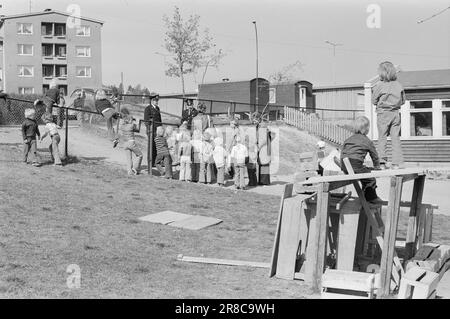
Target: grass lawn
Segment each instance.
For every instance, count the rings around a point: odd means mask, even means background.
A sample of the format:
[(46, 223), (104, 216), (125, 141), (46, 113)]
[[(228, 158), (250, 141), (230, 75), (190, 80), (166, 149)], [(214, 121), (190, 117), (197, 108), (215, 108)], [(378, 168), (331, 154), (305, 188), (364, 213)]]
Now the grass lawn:
[[(247, 192), (235, 193), (231, 191), (193, 184), (165, 180), (145, 175), (134, 177), (126, 176), (122, 168), (95, 161), (79, 161), (60, 168), (48, 165), (37, 168), (21, 163), (21, 144), (0, 145), (0, 298), (244, 298), (299, 298), (312, 296), (302, 282), (269, 278), (267, 269), (185, 263), (176, 260), (177, 254), (269, 262), (278, 212), (279, 198)], [(165, 210), (211, 216), (222, 219), (224, 223), (198, 231), (194, 231), (138, 221), (138, 217)], [(81, 267), (81, 289), (69, 289), (66, 284), (67, 276), (66, 269), (72, 263)], [(41, 153), (49, 161), (49, 153)]]

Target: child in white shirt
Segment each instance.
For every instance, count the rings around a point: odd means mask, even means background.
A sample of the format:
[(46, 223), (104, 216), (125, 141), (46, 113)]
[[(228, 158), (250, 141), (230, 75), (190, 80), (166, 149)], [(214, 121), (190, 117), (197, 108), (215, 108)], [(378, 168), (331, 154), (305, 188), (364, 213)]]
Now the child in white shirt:
[(193, 147), (190, 142), (191, 139), (189, 133), (182, 133), (178, 150), (178, 156), (180, 163), (180, 170), (179, 181), (186, 181), (190, 182), (192, 178), (191, 175), (192, 152)]
[(58, 132), (58, 126), (53, 122), (53, 118), (51, 114), (47, 113), (45, 117), (43, 118), (45, 125), (45, 132), (41, 137), (41, 142), (48, 134), (51, 138), (51, 142), (49, 146), (49, 150), (53, 161), (54, 161), (54, 165), (61, 166), (62, 164), (59, 152), (59, 150), (58, 146), (60, 142), (60, 136)]
[(200, 154), (202, 153), (203, 145), (201, 131), (197, 130), (194, 130), (192, 134), (192, 139), (190, 142), (192, 146), (192, 160), (191, 167), (192, 181), (194, 182), (198, 182), (199, 180), (200, 164)]
[(206, 131), (203, 135), (202, 150), (200, 156), (200, 165), (199, 182), (201, 183), (210, 184), (212, 180), (212, 174), (213, 154), (213, 147), (211, 143), (211, 135)]
[(213, 158), (217, 169), (217, 182), (219, 186), (224, 186), (224, 177), (226, 162), (226, 158), (228, 157), (228, 153), (223, 146), (223, 138), (219, 137), (216, 137), (213, 142), (214, 142)]
[(248, 151), (246, 146), (242, 143), (240, 135), (236, 135), (235, 140), (235, 144), (232, 148), (230, 155), (232, 163), (234, 164), (235, 170), (235, 189), (245, 189), (244, 177), (245, 171), (245, 160), (248, 155)]

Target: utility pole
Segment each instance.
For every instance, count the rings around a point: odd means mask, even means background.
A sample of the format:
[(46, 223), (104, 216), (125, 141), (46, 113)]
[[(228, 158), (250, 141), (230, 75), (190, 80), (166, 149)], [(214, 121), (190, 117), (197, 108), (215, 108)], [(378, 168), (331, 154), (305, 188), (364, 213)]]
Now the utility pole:
[(335, 67), (336, 59), (336, 48), (337, 46), (341, 46), (344, 44), (336, 43), (332, 42), (327, 40), (327, 41), (324, 42), (326, 43), (333, 46), (333, 83), (336, 84), (336, 78), (335, 80), (336, 75), (335, 73), (336, 65)]
[(253, 23), (255, 28), (256, 44), (256, 99), (255, 111), (259, 111), (259, 88), (258, 63), (258, 37), (256, 21), (251, 22)]

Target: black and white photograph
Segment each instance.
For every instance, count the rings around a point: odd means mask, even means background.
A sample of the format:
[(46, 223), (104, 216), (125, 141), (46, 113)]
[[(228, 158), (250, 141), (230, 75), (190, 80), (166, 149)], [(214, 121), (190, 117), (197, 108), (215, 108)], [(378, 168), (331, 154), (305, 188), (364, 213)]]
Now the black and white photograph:
[(0, 5), (0, 299), (139, 299), (167, 301), (161, 313), (167, 317), (287, 317), (288, 302), (340, 299), (450, 299), (450, 49), (450, 0), (146, 0), (1, 0)]

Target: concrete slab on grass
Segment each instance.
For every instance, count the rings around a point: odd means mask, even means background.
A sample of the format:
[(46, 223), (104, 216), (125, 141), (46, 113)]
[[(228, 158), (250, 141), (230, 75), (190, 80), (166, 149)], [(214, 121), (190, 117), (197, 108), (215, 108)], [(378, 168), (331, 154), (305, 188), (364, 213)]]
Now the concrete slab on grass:
[(176, 221), (181, 221), (188, 218), (192, 217), (192, 215), (174, 212), (172, 211), (164, 211), (162, 212), (156, 213), (141, 217), (138, 219), (140, 220), (154, 223), (158, 223), (166, 225)]
[(197, 230), (218, 224), (222, 222), (222, 220), (215, 218), (195, 215), (185, 219), (181, 220), (170, 223), (169, 226), (177, 227), (182, 228), (193, 230)]

